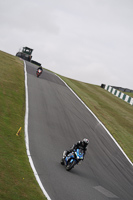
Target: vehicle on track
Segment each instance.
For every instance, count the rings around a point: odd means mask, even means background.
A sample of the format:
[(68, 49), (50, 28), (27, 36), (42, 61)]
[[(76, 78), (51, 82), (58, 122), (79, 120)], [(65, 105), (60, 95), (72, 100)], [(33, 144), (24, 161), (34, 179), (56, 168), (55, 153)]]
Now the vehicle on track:
[(36, 74), (38, 78), (42, 73), (42, 70), (41, 69), (37, 69)]
[(32, 49), (28, 47), (24, 47), (23, 46), (22, 51), (17, 52), (16, 55), (17, 56), (25, 60), (30, 62), (32, 58), (32, 55), (33, 49)]
[[(69, 171), (73, 168), (74, 168), (75, 165), (79, 163), (79, 162), (83, 160), (84, 156), (84, 153), (82, 149), (77, 149), (75, 150), (70, 153), (65, 157), (61, 159), (61, 164), (64, 165), (65, 165), (66, 170)], [(65, 152), (63, 152), (63, 154), (64, 156)]]

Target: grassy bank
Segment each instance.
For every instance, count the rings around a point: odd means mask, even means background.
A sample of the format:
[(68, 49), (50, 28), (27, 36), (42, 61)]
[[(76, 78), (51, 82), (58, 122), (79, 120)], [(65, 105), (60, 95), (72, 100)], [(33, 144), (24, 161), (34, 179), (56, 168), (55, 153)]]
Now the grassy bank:
[(85, 83), (74, 80), (61, 76), (60, 76), (75, 92), (85, 103), (93, 112), (106, 127), (120, 145), (124, 151), (128, 156), (133, 163), (133, 106), (116, 97), (107, 91), (98, 86)]
[[(18, 58), (8, 54), (0, 51), (0, 107), (0, 199), (5, 200), (34, 200), (32, 199), (39, 200), (44, 200), (45, 198), (36, 180), (32, 171), (27, 157), (25, 145), (24, 134), (24, 126), (25, 104), (25, 96), (24, 75), (24, 71), (23, 62), (18, 59)], [(18, 132), (19, 127), (23, 127), (21, 131), (20, 136), (16, 136), (17, 130)]]

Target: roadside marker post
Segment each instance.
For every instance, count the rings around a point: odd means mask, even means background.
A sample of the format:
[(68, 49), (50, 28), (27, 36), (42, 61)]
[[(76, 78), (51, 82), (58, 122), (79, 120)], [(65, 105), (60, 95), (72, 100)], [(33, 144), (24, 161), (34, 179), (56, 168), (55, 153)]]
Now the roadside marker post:
[(20, 132), (22, 128), (21, 126), (16, 134), (18, 137), (20, 134)]

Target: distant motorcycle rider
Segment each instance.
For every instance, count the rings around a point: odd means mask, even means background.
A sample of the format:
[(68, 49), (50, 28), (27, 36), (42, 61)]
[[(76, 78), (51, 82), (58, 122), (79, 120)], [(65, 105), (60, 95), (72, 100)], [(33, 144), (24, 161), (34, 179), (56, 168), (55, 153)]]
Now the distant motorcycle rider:
[(67, 155), (72, 152), (76, 150), (77, 149), (82, 149), (84, 153), (84, 157), (87, 149), (87, 145), (89, 144), (89, 140), (85, 138), (81, 141), (78, 141), (77, 143), (73, 145), (71, 149), (63, 152), (63, 157), (61, 161), (62, 166), (64, 164), (64, 160)]
[(43, 70), (42, 66), (39, 66), (36, 71), (36, 76), (38, 77), (42, 74)]
[(43, 70), (42, 66), (39, 66), (36, 71), (37, 73), (40, 68), (42, 74)]

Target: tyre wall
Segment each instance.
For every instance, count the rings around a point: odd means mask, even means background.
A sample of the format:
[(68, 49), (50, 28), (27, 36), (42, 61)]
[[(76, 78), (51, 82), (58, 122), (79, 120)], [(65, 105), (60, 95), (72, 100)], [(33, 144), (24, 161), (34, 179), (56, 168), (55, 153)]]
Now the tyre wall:
[(113, 86), (104, 85), (104, 87), (103, 88), (117, 97), (123, 100), (133, 106), (133, 98), (132, 98), (124, 93), (112, 87)]

